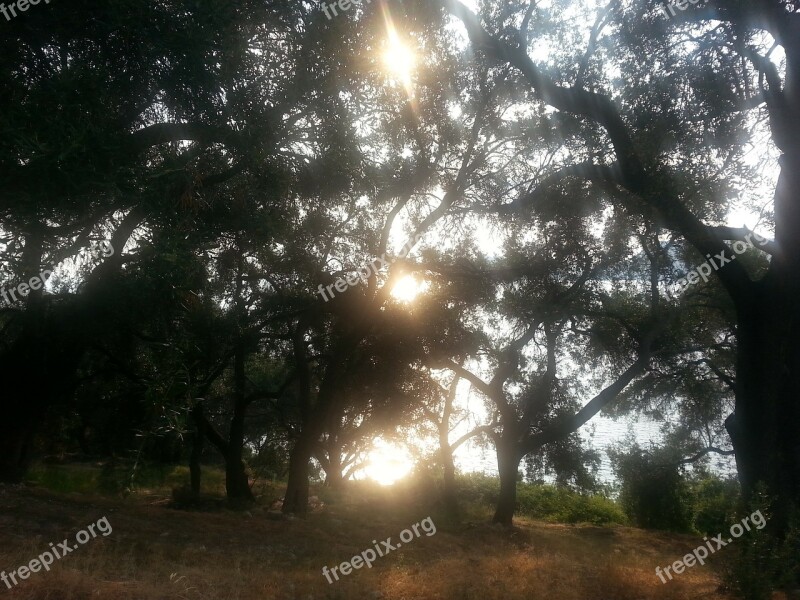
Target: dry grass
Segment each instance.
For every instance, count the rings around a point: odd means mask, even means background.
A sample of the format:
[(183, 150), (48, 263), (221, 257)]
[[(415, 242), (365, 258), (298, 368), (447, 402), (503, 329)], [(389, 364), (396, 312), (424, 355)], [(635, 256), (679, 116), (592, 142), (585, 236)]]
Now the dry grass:
[(227, 511), (189, 512), (170, 509), (166, 498), (152, 495), (118, 499), (55, 494), (32, 488), (0, 488), (0, 569), (11, 571), (47, 550), (49, 542), (59, 542), (106, 515), (114, 530), (109, 537), (98, 537), (56, 563), (49, 573), (39, 571), (10, 591), (0, 582), (1, 597), (11, 600), (105, 600), (212, 599), (216, 600), (405, 599), (502, 600), (551, 598), (565, 600), (723, 599), (713, 565), (689, 569), (675, 580), (663, 586), (654, 574), (655, 567), (672, 563), (698, 545), (695, 537), (647, 532), (631, 528), (553, 525), (519, 520), (513, 531), (479, 523), (455, 524), (433, 512), (438, 531), (433, 537), (422, 536), (375, 562), (373, 569), (363, 568), (329, 585), (321, 573), (322, 565), (337, 565), (372, 545), (372, 539), (398, 538), (399, 531), (431, 514), (412, 498), (396, 491), (364, 492), (360, 501), (349, 499), (329, 505), (306, 519), (273, 520), (262, 506), (245, 513)]

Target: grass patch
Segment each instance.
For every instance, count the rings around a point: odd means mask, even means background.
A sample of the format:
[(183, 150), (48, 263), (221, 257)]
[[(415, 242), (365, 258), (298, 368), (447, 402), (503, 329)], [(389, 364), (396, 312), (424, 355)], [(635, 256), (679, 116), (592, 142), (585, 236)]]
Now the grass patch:
[[(115, 495), (133, 492), (164, 494), (169, 494), (172, 489), (189, 484), (189, 468), (182, 465), (148, 465), (140, 466), (134, 471), (132, 464), (119, 462), (115, 464), (109, 463), (85, 464), (36, 464), (28, 472), (27, 481), (54, 493), (67, 494), (88, 494)], [(211, 495), (223, 495), (225, 491), (225, 474), (223, 470), (215, 467), (204, 467), (203, 472), (201, 492)]]
[[(76, 532), (106, 515), (114, 531), (109, 536), (96, 538), (54, 564), (51, 571), (34, 573), (13, 590), (3, 590), (9, 600), (86, 600), (140, 600), (147, 597), (163, 600), (339, 600), (379, 598), (383, 600), (518, 600), (551, 596), (566, 600), (600, 597), (618, 600), (732, 600), (721, 591), (714, 563), (691, 569), (665, 586), (654, 573), (655, 566), (669, 564), (698, 544), (696, 537), (616, 526), (601, 527), (554, 524), (519, 519), (512, 530), (483, 523), (445, 524), (427, 502), (419, 502), (419, 491), (410, 487), (381, 488), (364, 484), (330, 496), (331, 504), (303, 519), (271, 520), (261, 505), (250, 511), (175, 511), (167, 508), (168, 499), (133, 493), (124, 502), (115, 497), (67, 497), (36, 488), (0, 487), (0, 562), (7, 570), (25, 564), (47, 549), (47, 542), (74, 536)], [(340, 564), (373, 545), (371, 540), (398, 539), (400, 531), (431, 515), (438, 531), (431, 537), (424, 535), (376, 560), (372, 569), (362, 568), (329, 585), (321, 568)]]

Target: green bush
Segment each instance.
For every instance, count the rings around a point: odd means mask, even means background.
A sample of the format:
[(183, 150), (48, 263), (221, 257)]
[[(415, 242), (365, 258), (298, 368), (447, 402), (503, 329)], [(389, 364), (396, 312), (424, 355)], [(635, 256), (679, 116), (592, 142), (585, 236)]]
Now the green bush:
[(27, 480), (52, 492), (63, 493), (78, 493), (85, 494), (98, 492), (100, 488), (99, 481), (101, 472), (98, 468), (86, 465), (67, 466), (43, 464), (34, 466), (28, 471)]
[[(626, 522), (625, 514), (615, 501), (601, 494), (582, 494), (560, 486), (538, 483), (532, 484), (519, 482), (517, 486), (517, 514), (532, 518), (551, 522), (572, 523), (591, 523), (597, 525)], [(458, 477), (459, 499), (462, 503), (494, 508), (499, 496), (499, 478), (477, 473), (471, 473)]]
[(724, 479), (714, 476), (708, 475), (694, 482), (692, 486), (693, 496), (693, 526), (698, 532), (708, 535), (715, 535), (729, 529), (734, 522), (738, 521), (737, 510), (737, 504), (739, 496), (739, 485), (737, 480), (733, 478)]
[(492, 507), (497, 503), (499, 496), (499, 478), (486, 475), (482, 473), (468, 473), (457, 476), (458, 497), (460, 501), (467, 505), (471, 504)]
[[(29, 470), (28, 480), (48, 490), (59, 493), (74, 493), (87, 494), (96, 493), (112, 495), (135, 490), (154, 490), (166, 493), (173, 489), (189, 483), (189, 467), (169, 465), (139, 466), (134, 473), (131, 464), (106, 462), (103, 466), (79, 464), (54, 465), (48, 464), (36, 465)], [(224, 494), (225, 484), (225, 475), (223, 470), (215, 467), (203, 466), (202, 487), (205, 493)]]
[[(800, 508), (795, 508), (791, 513), (785, 537), (780, 537), (769, 531), (769, 527), (760, 530), (752, 529), (737, 542), (736, 551), (725, 565), (722, 579), (745, 600), (768, 600), (775, 597), (772, 592), (776, 590), (786, 590), (792, 599), (800, 587)], [(768, 522), (773, 518), (769, 513), (769, 500), (762, 487), (755, 495), (749, 506), (745, 510), (747, 515), (759, 510)]]
[(601, 495), (593, 494), (581, 494), (564, 487), (560, 487), (546, 484), (519, 484), (517, 510), (520, 514), (534, 518), (553, 522), (572, 523), (589, 523), (597, 525), (627, 522), (624, 513), (618, 505), (611, 499)]
[(633, 524), (641, 528), (685, 532), (693, 532), (693, 500), (691, 487), (681, 468), (668, 452), (643, 450), (634, 444), (628, 451), (610, 452), (614, 469), (621, 485), (620, 502), (625, 512)]

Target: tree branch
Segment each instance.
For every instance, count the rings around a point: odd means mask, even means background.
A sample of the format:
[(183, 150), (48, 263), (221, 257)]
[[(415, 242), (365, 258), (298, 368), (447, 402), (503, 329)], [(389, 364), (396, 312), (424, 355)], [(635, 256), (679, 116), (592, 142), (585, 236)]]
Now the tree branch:
[(735, 454), (735, 450), (723, 450), (714, 446), (710, 446), (700, 451), (691, 457), (680, 460), (677, 464), (686, 464), (695, 462), (710, 453), (716, 453), (725, 456), (730, 456)]
[[(673, 181), (663, 172), (648, 173), (637, 154), (631, 134), (613, 102), (608, 96), (574, 87), (563, 87), (538, 69), (522, 47), (516, 47), (489, 34), (482, 26), (476, 14), (458, 0), (439, 0), (446, 10), (461, 20), (474, 47), (517, 68), (529, 82), (535, 97), (557, 109), (587, 118), (605, 129), (614, 149), (624, 187), (658, 212), (668, 227), (682, 234), (702, 254), (731, 253), (726, 245), (681, 202), (676, 192), (672, 191)], [(750, 300), (749, 290), (752, 283), (742, 265), (735, 263), (715, 272), (738, 307)]]
[(201, 123), (157, 123), (131, 133), (129, 140), (133, 151), (139, 153), (153, 146), (160, 144), (185, 140), (190, 140), (206, 144), (217, 142), (226, 142), (238, 136), (233, 130)]

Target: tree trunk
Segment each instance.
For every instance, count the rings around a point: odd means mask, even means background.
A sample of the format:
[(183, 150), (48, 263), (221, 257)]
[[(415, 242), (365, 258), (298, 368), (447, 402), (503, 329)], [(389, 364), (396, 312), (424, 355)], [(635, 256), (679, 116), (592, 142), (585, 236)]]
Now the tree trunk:
[(446, 508), (452, 513), (457, 513), (459, 510), (457, 489), (455, 475), (455, 467), (452, 459), (452, 455), (448, 455), (449, 460), (445, 460), (443, 470), (443, 498)]
[(293, 336), (293, 346), (299, 370), (301, 414), (303, 418), (300, 433), (290, 454), (288, 482), (282, 510), (283, 513), (305, 515), (308, 510), (309, 486), (309, 462), (318, 446), (320, 438), (325, 431), (326, 426), (330, 426), (332, 416), (340, 414), (336, 406), (337, 395), (342, 388), (342, 379), (345, 372), (347, 359), (352, 353), (360, 338), (344, 338), (333, 345), (331, 354), (337, 359), (327, 367), (313, 406), (308, 352), (303, 335), (306, 325), (298, 324)]
[(229, 500), (236, 502), (253, 502), (254, 498), (251, 490), (246, 472), (244, 463), (241, 457), (243, 448), (239, 445), (238, 449), (234, 449), (226, 458), (226, 493)]
[(798, 435), (798, 406), (797, 399), (800, 395), (800, 354), (797, 342), (797, 330), (788, 335), (782, 329), (793, 330), (797, 327), (775, 322), (783, 318), (800, 320), (800, 313), (786, 304), (780, 312), (774, 297), (766, 297), (767, 302), (756, 309), (767, 314), (754, 315), (739, 325), (739, 353), (737, 371), (737, 393), (735, 414), (726, 422), (736, 453), (737, 468), (746, 501), (760, 486), (771, 497), (772, 511), (771, 527), (781, 532), (786, 527), (792, 503), (799, 505), (800, 439)]
[(440, 453), (443, 470), (443, 500), (446, 508), (453, 513), (458, 512), (458, 508), (457, 492), (455, 476), (455, 468), (452, 449), (449, 442), (447, 431), (444, 432), (444, 437), (440, 430)]
[(519, 449), (515, 439), (510, 440), (501, 438), (496, 445), (500, 483), (500, 494), (492, 522), (508, 526), (512, 525), (516, 502), (517, 482), (520, 458)]
[(192, 494), (196, 497), (200, 495), (201, 489), (201, 475), (202, 477), (201, 460), (206, 435), (204, 430), (205, 425), (204, 420), (200, 418), (200, 413), (197, 406), (191, 411), (195, 422), (195, 430), (192, 442), (192, 446), (189, 463), (191, 488)]
[(20, 427), (19, 423), (8, 419), (6, 429), (0, 435), (0, 482), (9, 483), (18, 483), (22, 481), (27, 471), (29, 454), (28, 450), (31, 437), (29, 433)]
[(245, 353), (240, 341), (240, 346), (237, 350), (234, 360), (234, 373), (235, 395), (234, 412), (230, 426), (227, 451), (225, 455), (226, 467), (226, 493), (229, 500), (235, 502), (253, 502), (254, 498), (250, 488), (244, 462), (242, 457), (244, 445), (244, 424), (247, 405), (245, 398)]
[(771, 498), (770, 528), (781, 537), (786, 530), (791, 512), (800, 509), (800, 301), (800, 169), (800, 89), (800, 43), (795, 39), (795, 46), (786, 49), (790, 64), (784, 101), (769, 107), (773, 137), (782, 152), (780, 160), (781, 171), (775, 195), (775, 212), (777, 253), (773, 256), (768, 275), (755, 285), (752, 295), (739, 303), (738, 326), (737, 388), (735, 413), (726, 423), (734, 446), (741, 484), (746, 500), (761, 486)]
[(337, 446), (328, 451), (329, 453), (327, 467), (325, 470), (325, 486), (334, 489), (340, 489), (344, 483), (343, 472), (343, 468), (340, 450)]
[(318, 438), (316, 429), (308, 425), (301, 433), (290, 454), (288, 482), (282, 509), (282, 513), (303, 515), (307, 513), (309, 493), (309, 464), (313, 451), (313, 447)]
[[(11, 390), (28, 390), (24, 393), (7, 395), (8, 400), (0, 427), (0, 482), (18, 483), (24, 479), (30, 463), (34, 439), (47, 417), (48, 406), (65, 401), (72, 389), (74, 370), (77, 366), (75, 358), (82, 351), (73, 346), (66, 346), (69, 350), (57, 353), (49, 351), (48, 341), (43, 338), (38, 330), (26, 323), (18, 340), (7, 353), (1, 357), (0, 380)], [(68, 352), (74, 348), (72, 355)]]

